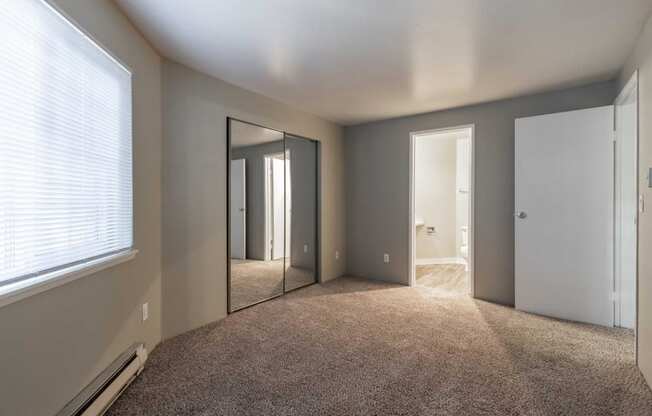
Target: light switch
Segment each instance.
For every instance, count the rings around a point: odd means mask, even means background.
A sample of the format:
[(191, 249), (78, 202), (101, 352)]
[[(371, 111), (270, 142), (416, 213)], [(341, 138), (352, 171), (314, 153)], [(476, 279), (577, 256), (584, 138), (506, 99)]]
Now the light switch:
[(384, 263), (389, 263), (390, 261), (390, 259), (389, 254), (385, 253), (384, 256)]
[(306, 244), (304, 244), (304, 253), (308, 253), (308, 245)]

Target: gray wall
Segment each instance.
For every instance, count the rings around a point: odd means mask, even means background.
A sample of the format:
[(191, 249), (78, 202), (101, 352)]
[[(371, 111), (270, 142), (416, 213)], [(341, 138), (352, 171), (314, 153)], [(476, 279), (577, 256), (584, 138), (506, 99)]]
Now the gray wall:
[(635, 70), (639, 69), (639, 191), (645, 197), (647, 208), (646, 212), (640, 214), (638, 225), (639, 229), (638, 244), (638, 346), (638, 364), (649, 385), (652, 385), (652, 255), (652, 217), (650, 211), (652, 200), (652, 191), (647, 185), (647, 169), (652, 166), (652, 17), (647, 22), (642, 33), (619, 78), (619, 90), (625, 85)]
[[(163, 176), (163, 336), (167, 338), (224, 317), (226, 313), (226, 118), (230, 116), (279, 130), (283, 130), (321, 141), (321, 280), (329, 280), (345, 273), (346, 230), (344, 164), (342, 134), (340, 127), (270, 99), (203, 74), (176, 63), (165, 60), (163, 67), (163, 105), (164, 127)], [(335, 260), (335, 250), (340, 252), (340, 260)]]
[[(264, 170), (265, 166), (264, 159), (265, 155), (284, 152), (284, 145), (283, 141), (277, 141), (275, 142), (232, 149), (232, 160), (241, 159), (245, 159), (246, 183), (246, 258), (250, 259), (265, 260), (265, 174)], [(237, 140), (237, 138), (232, 137), (232, 140)]]
[[(141, 251), (134, 260), (0, 308), (0, 415), (51, 416), (58, 411), (102, 370), (131, 344), (137, 341), (145, 341), (150, 350), (161, 340), (161, 153), (162, 143), (160, 58), (110, 0), (58, 0), (58, 4), (82, 26), (133, 69), (134, 110), (134, 183), (135, 247)], [(149, 301), (149, 321), (141, 322), (141, 305)]]
[[(476, 143), (475, 190), (475, 294), (479, 298), (510, 305), (514, 303), (513, 235), (514, 173), (514, 118), (599, 106), (612, 103), (615, 93), (614, 83), (606, 82), (583, 87), (431, 113), (376, 122), (345, 128), (345, 147), (347, 180), (347, 270), (349, 274), (408, 284), (409, 162), (409, 132), (471, 124), (475, 124)], [(390, 253), (390, 264), (383, 264), (383, 253)]]

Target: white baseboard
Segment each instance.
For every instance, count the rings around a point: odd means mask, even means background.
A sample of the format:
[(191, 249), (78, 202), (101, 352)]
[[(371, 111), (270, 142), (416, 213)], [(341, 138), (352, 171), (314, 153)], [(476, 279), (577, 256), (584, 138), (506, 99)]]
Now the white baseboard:
[(464, 258), (458, 257), (449, 257), (445, 258), (416, 258), (416, 265), (427, 265), (448, 264), (460, 264), (465, 265), (467, 264)]

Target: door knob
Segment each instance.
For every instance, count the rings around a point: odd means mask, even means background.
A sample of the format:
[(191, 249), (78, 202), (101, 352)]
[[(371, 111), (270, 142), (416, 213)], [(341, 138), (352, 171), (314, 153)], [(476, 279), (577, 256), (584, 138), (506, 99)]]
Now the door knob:
[(522, 211), (519, 211), (514, 213), (514, 216), (520, 219), (525, 219), (527, 217), (527, 213)]
[(244, 208), (240, 208), (239, 210), (240, 212), (244, 212), (246, 210)]

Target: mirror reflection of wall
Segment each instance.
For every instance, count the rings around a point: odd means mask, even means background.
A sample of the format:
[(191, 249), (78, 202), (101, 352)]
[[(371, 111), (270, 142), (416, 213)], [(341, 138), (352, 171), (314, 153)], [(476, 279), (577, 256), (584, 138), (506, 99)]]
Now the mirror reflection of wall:
[(317, 182), (317, 146), (316, 142), (292, 136), (286, 134), (286, 150), (288, 169), (286, 179), (286, 204), (290, 207), (288, 212), (292, 219), (288, 234), (289, 250), (286, 267), (286, 291), (295, 289), (314, 282), (316, 276), (317, 226), (316, 222), (317, 204), (316, 186)]
[(230, 119), (231, 168), (230, 175), (230, 275), (229, 308), (230, 312), (279, 296), (284, 293), (316, 282), (317, 242), (316, 216), (317, 210), (317, 143), (311, 140), (290, 136), (278, 131)]

